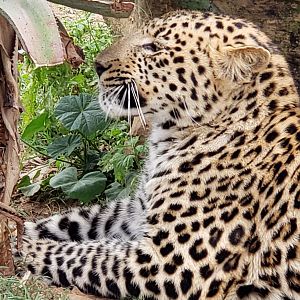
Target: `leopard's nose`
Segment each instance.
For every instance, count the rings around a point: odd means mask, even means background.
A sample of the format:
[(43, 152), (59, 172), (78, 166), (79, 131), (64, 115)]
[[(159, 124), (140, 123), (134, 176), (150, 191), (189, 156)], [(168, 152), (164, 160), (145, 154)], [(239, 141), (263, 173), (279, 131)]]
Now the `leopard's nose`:
[(95, 62), (95, 68), (96, 72), (100, 78), (102, 74), (112, 66), (111, 64), (107, 66), (105, 66), (105, 65), (98, 62)]

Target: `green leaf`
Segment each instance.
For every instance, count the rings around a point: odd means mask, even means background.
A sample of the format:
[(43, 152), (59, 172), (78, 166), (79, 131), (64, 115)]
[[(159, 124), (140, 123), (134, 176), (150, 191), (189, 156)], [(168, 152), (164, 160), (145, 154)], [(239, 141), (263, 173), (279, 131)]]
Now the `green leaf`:
[(111, 183), (113, 184), (108, 185), (110, 186), (105, 190), (105, 194), (108, 200), (112, 200), (125, 198), (129, 196), (131, 191), (129, 187), (125, 187), (125, 189), (120, 183), (116, 182)]
[(41, 183), (36, 182), (38, 183), (34, 183), (27, 186), (21, 187), (20, 190), (24, 195), (28, 197), (32, 196), (39, 191), (41, 187), (40, 184)]
[(51, 184), (49, 184), (51, 177), (52, 179), (51, 174), (50, 176), (46, 178), (41, 181), (41, 187), (47, 187)]
[(48, 116), (48, 112), (44, 112), (30, 122), (26, 127), (22, 135), (22, 139), (28, 140), (29, 139), (36, 133), (45, 129), (45, 122)]
[(77, 169), (74, 167), (68, 167), (58, 174), (51, 178), (49, 183), (51, 187), (56, 188), (62, 188), (64, 191), (65, 189), (67, 190), (69, 186), (70, 186), (78, 181), (77, 176)]
[(78, 199), (85, 203), (88, 202), (93, 199), (104, 191), (106, 184), (106, 180), (107, 180), (104, 174), (99, 171), (95, 171), (89, 173), (85, 175), (75, 184), (69, 189), (67, 193), (71, 198)]
[(83, 84), (86, 79), (84, 75), (80, 73), (80, 74), (77, 75), (71, 78), (70, 83), (73, 84)]
[(49, 145), (48, 144), (47, 150), (48, 154), (52, 157), (55, 158), (61, 155), (67, 155), (69, 156), (76, 148), (80, 147), (81, 143), (81, 139), (80, 136), (74, 135), (68, 135), (70, 136), (66, 136), (60, 137), (56, 139)]
[(64, 170), (60, 173), (51, 178), (50, 182), (50, 186), (54, 188), (60, 188), (70, 197), (74, 199), (78, 199), (83, 202), (88, 202), (93, 199), (104, 191), (106, 184), (106, 178), (104, 174), (99, 171), (91, 172), (84, 175), (81, 179), (77, 180), (77, 169), (74, 167), (69, 167)]
[(27, 186), (31, 184), (30, 177), (27, 175), (26, 175), (22, 177), (17, 186), (19, 189)]
[(95, 170), (101, 157), (101, 154), (99, 152), (92, 150), (88, 150), (86, 155), (85, 157), (85, 161), (83, 170), (85, 173), (91, 171)]
[(34, 181), (40, 176), (41, 172), (40, 168), (39, 170), (37, 170), (32, 178), (33, 182)]
[(62, 123), (68, 130), (72, 131), (77, 130), (86, 136), (89, 136), (95, 134), (97, 130), (102, 130), (106, 128), (107, 124), (104, 114), (100, 108), (98, 101), (96, 98), (88, 94), (81, 94), (78, 96), (66, 96), (61, 98), (55, 110), (55, 115)]

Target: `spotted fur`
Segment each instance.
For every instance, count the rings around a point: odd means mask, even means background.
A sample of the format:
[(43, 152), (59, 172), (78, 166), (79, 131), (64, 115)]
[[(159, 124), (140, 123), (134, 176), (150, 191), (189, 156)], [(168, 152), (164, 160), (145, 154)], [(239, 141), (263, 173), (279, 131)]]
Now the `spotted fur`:
[(188, 12), (176, 12), (152, 21), (132, 36), (122, 39), (99, 55), (96, 60), (96, 69), (99, 75), (101, 107), (111, 116), (138, 115), (153, 126), (149, 140), (149, 152), (136, 198), (117, 200), (104, 209), (97, 207), (79, 209), (26, 225), (27, 238), (24, 250), (32, 261), (27, 266), (32, 273), (47, 276), (52, 283), (65, 286), (75, 285), (85, 292), (119, 299), (128, 295), (148, 300), (165, 299), (221, 299), (231, 300), (244, 299), (293, 300), (300, 299), (300, 246), (299, 242), (300, 174), (300, 121), (299, 98), (286, 62), (267, 37), (252, 24), (243, 20), (208, 13)]

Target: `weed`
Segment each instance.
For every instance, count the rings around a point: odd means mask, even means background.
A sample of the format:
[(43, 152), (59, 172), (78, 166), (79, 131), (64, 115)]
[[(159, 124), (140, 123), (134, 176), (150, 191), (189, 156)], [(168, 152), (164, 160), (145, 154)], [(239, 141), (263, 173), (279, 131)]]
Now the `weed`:
[(4, 277), (0, 276), (0, 300), (67, 300), (68, 298), (66, 291), (51, 288), (47, 286), (43, 282), (36, 279), (33, 279), (25, 283), (16, 277)]
[[(145, 151), (145, 146), (139, 144), (139, 138), (128, 136), (128, 126), (123, 122), (115, 122), (111, 123), (106, 120), (105, 115), (100, 109), (97, 98), (87, 94), (81, 94), (72, 96), (65, 96), (60, 99), (54, 111), (54, 115), (61, 124), (64, 132), (54, 139), (47, 147), (44, 155), (60, 163), (60, 172), (54, 176), (38, 181), (33, 180), (40, 177), (38, 173), (34, 175), (32, 181), (28, 175), (23, 177), (19, 184), (20, 189), (26, 196), (31, 196), (38, 192), (42, 186), (49, 185), (54, 188), (59, 188), (71, 198), (78, 199), (85, 204), (101, 195), (106, 188), (105, 194), (108, 199), (112, 199), (129, 196), (134, 189), (138, 171), (142, 165), (141, 158)], [(23, 137), (27, 137), (42, 128), (45, 117), (41, 115), (28, 125), (24, 131)]]

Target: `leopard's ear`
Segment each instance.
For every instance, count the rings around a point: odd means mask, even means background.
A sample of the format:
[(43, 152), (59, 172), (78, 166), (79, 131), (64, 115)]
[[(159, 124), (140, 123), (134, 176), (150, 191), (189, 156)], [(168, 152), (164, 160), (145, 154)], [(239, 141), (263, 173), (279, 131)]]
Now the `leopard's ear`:
[(214, 57), (215, 59), (215, 66), (217, 70), (216, 76), (221, 79), (228, 79), (232, 81), (239, 82), (244, 82), (250, 80), (253, 73), (257, 72), (266, 68), (270, 60), (270, 52), (266, 49), (262, 47), (256, 46), (248, 46), (236, 47), (228, 46), (215, 53)]

